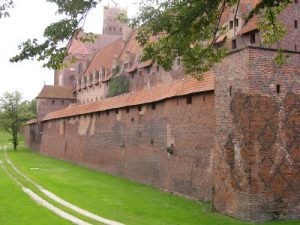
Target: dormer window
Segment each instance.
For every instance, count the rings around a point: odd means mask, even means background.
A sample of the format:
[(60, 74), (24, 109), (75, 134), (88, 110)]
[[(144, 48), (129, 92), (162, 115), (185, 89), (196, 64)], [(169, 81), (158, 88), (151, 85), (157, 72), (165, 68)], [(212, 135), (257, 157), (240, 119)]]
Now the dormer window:
[(235, 18), (234, 22), (234, 26), (237, 27), (239, 26), (239, 22), (238, 18)]
[(237, 43), (235, 39), (233, 40), (232, 41), (232, 49), (236, 49), (237, 47)]
[(253, 44), (257, 41), (256, 40), (255, 32), (251, 32), (253, 33), (250, 33), (250, 43)]

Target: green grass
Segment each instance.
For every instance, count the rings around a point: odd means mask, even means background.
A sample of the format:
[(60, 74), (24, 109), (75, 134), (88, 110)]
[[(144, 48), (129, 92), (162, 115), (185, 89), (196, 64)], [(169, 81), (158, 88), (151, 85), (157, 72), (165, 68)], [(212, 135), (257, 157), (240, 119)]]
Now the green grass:
[[(208, 212), (206, 207), (201, 203), (185, 199), (166, 193), (157, 190), (151, 187), (120, 178), (91, 170), (86, 168), (35, 153), (24, 148), (21, 148), (17, 151), (9, 151), (8, 156), (18, 168), (32, 179), (60, 197), (80, 207), (95, 213), (101, 216), (124, 223), (128, 225), (230, 225), (245, 225), (250, 224), (215, 213)], [(261, 225), (294, 225), (299, 224), (299, 221), (291, 221), (289, 222), (281, 222), (265, 223)], [(39, 168), (39, 170), (33, 170), (30, 168)], [(15, 223), (18, 225), (23, 223)]]
[(69, 225), (72, 224), (63, 219), (57, 216), (45, 208), (41, 207), (22, 191), (20, 187), (11, 179), (8, 176), (4, 171), (4, 170), (0, 168), (0, 224), (3, 225)]

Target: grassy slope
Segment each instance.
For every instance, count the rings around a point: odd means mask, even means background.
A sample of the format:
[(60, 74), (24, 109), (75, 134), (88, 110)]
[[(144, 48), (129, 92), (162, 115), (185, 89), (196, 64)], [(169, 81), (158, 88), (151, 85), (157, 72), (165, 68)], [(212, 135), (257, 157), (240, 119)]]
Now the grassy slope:
[[(123, 222), (129, 225), (182, 225), (186, 224), (203, 225), (244, 225), (248, 223), (238, 221), (222, 215), (206, 212), (204, 206), (200, 203), (184, 199), (165, 193), (159, 191), (147, 186), (91, 170), (65, 162), (37, 154), (23, 149), (22, 151), (14, 152), (10, 152), (9, 156), (19, 169), (24, 172), (36, 181), (59, 196), (83, 208), (108, 218)], [(295, 221), (293, 222), (276, 222), (264, 224), (281, 225), (295, 225), (300, 223)], [(38, 170), (32, 170), (29, 168), (41, 168)]]
[[(3, 225), (69, 225), (72, 224), (59, 217), (54, 214), (48, 210), (34, 202), (30, 197), (26, 195), (16, 183), (12, 179), (11, 180), (1, 167), (0, 170), (0, 224)], [(0, 145), (8, 143), (9, 136), (0, 133)], [(0, 152), (0, 159), (3, 160), (3, 152)]]

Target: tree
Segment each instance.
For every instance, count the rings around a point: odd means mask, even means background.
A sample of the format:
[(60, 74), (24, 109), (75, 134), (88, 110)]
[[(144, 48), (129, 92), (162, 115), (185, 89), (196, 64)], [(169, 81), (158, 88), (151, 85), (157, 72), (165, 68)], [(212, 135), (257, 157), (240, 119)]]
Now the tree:
[[(192, 73), (197, 74), (208, 70), (213, 64), (221, 61), (225, 54), (225, 49), (216, 49), (213, 47), (216, 40), (218, 32), (222, 31), (220, 24), (220, 19), (224, 10), (228, 6), (234, 6), (239, 7), (240, 0), (211, 0), (207, 1), (199, 0), (142, 0), (139, 13), (134, 19), (130, 21), (131, 25), (138, 29), (138, 34), (137, 39), (144, 47), (143, 60), (151, 59), (167, 70), (171, 69), (171, 65), (176, 57), (181, 57), (187, 73)], [(57, 4), (58, 8), (58, 14), (66, 16), (58, 22), (51, 24), (45, 29), (44, 35), (47, 40), (40, 42), (36, 39), (24, 41), (19, 47), (22, 52), (11, 59), (11, 62), (16, 62), (28, 59), (36, 59), (40, 61), (46, 61), (45, 67), (56, 69), (61, 68), (63, 60), (67, 55), (67, 49), (65, 45), (61, 47), (63, 43), (74, 38), (81, 38), (85, 41), (90, 41), (94, 38), (90, 36), (79, 37), (79, 34), (82, 29), (85, 19), (91, 9), (95, 7), (102, 0), (46, 0)], [(279, 41), (284, 35), (286, 31), (277, 19), (278, 15), (292, 0), (262, 0), (250, 14), (249, 18), (256, 14), (259, 14), (260, 22), (259, 26), (262, 33), (263, 40), (265, 44), (271, 45)], [(153, 37), (157, 37), (155, 41), (150, 41)]]
[(8, 9), (13, 7), (14, 5), (13, 1), (11, 0), (0, 0), (0, 18), (4, 17), (8, 17), (9, 15)]
[(10, 134), (11, 134), (14, 148), (14, 150), (16, 150), (18, 145), (18, 134), (20, 130), (20, 129), (28, 119), (31, 119), (35, 117), (35, 114), (31, 112), (30, 108), (30, 104), (27, 103), (29, 102), (22, 102), (22, 94), (17, 91), (10, 93), (8, 92), (4, 93), (2, 98), (0, 98), (0, 129)]

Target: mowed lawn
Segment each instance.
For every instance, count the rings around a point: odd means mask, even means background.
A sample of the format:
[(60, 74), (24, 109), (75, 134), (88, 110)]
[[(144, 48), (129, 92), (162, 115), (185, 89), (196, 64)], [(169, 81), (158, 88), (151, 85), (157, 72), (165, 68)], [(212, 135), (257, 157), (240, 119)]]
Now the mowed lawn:
[[(189, 200), (166, 193), (162, 192), (151, 187), (124, 179), (91, 170), (80, 166), (41, 155), (33, 152), (25, 148), (20, 148), (17, 152), (13, 151), (9, 151), (8, 155), (11, 161), (24, 173), (32, 179), (60, 197), (78, 206), (101, 216), (130, 225), (215, 225), (242, 225), (251, 224), (234, 219), (215, 213), (208, 212), (207, 207), (199, 202)], [(300, 221), (292, 221), (288, 222), (280, 222), (264, 223), (264, 225), (299, 225)], [(22, 225), (22, 223), (16, 223), (16, 225)], [(2, 212), (0, 210), (0, 219)]]
[[(57, 216), (50, 211), (40, 206), (36, 203), (28, 196), (24, 193), (18, 185), (6, 174), (2, 168), (0, 168), (0, 224), (3, 225), (70, 225), (71, 223)], [(9, 136), (0, 133), (0, 144), (8, 144)], [(3, 152), (0, 152), (2, 157)]]

